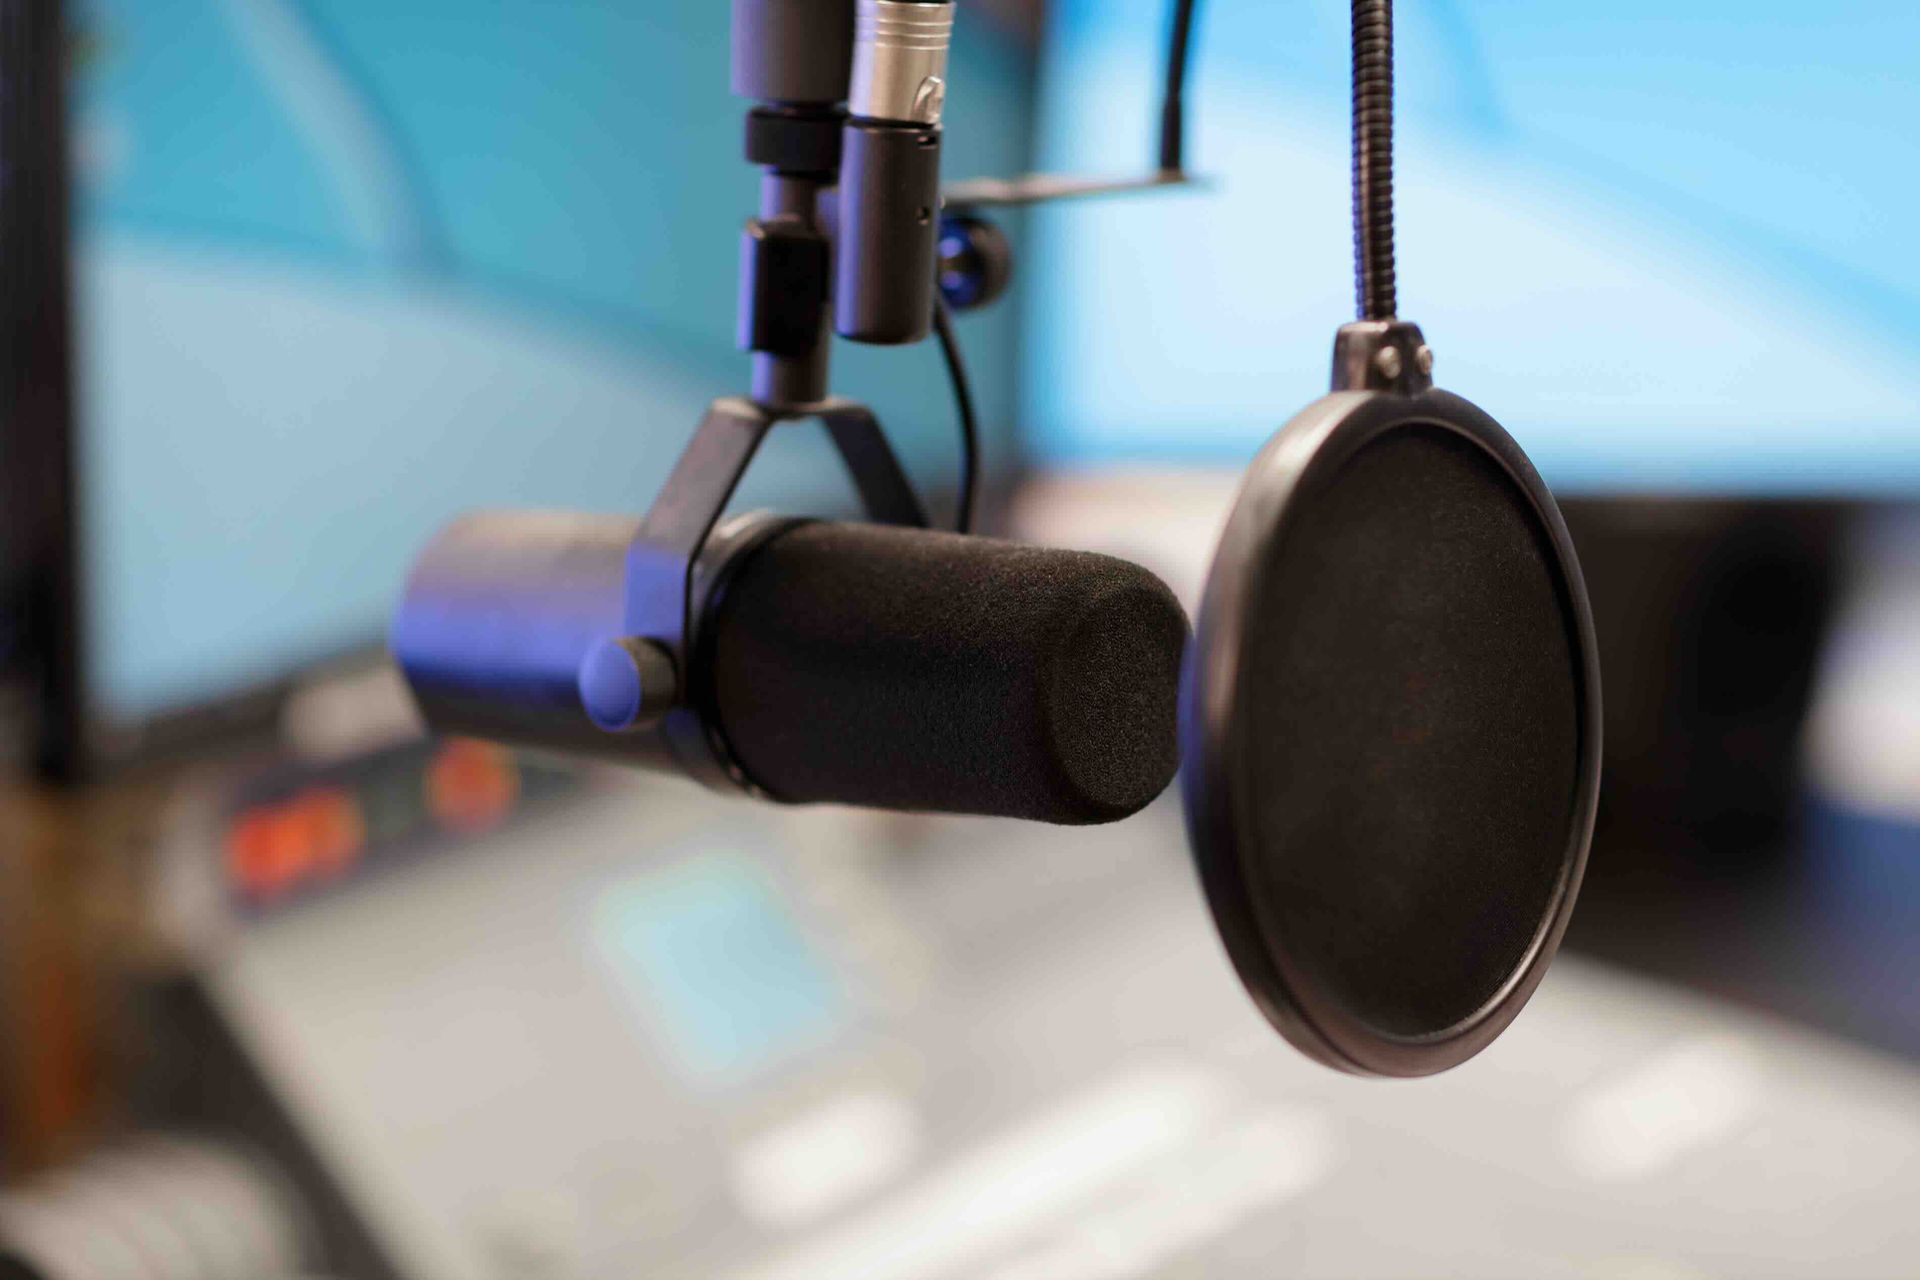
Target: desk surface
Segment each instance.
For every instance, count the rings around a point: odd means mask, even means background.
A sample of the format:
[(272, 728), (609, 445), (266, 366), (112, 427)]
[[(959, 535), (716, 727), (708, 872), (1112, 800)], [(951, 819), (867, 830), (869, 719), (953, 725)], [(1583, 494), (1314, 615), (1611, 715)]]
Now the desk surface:
[(1345, 1079), (1298, 1058), (1267, 1030), (1238, 987), (1209, 928), (1170, 803), (1113, 828), (1068, 830), (973, 820), (922, 821), (722, 803), (682, 786), (626, 781), (456, 854), (411, 864), (245, 929), (210, 971), (210, 990), (368, 1218), (419, 1280), (613, 1276), (1110, 1278), (1207, 1275), (1631, 1277), (1910, 1276), (1920, 1240), (1920, 1069), (1574, 957), (1563, 958), (1511, 1032), (1479, 1059), (1430, 1082), (1384, 1083)]

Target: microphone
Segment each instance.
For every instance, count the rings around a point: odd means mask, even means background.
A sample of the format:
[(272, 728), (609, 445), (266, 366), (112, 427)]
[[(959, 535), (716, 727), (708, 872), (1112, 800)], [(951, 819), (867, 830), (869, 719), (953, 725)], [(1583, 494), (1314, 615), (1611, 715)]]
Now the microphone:
[(941, 117), (946, 97), (946, 67), (954, 14), (953, 0), (858, 0), (847, 119), (843, 135), (838, 214), (840, 222), (835, 289), (835, 328), (842, 337), (871, 344), (904, 344), (923, 340), (932, 329), (940, 200)]
[[(689, 757), (667, 721), (682, 716), (716, 759), (725, 786), (776, 800), (1014, 817), (1061, 824), (1105, 823), (1133, 814), (1165, 789), (1177, 768), (1176, 710), (1186, 617), (1169, 589), (1146, 569), (1111, 557), (905, 527), (746, 516), (715, 530), (696, 575), (695, 638), (681, 667), (646, 663), (648, 647), (605, 642), (623, 631), (627, 552), (641, 529), (633, 519), (560, 513), (494, 512), (466, 516), (439, 534), (417, 563), (392, 634), (392, 647), (428, 721), (438, 729), (716, 778), (699, 753)], [(683, 706), (650, 724), (644, 714), (661, 681), (676, 686)]]

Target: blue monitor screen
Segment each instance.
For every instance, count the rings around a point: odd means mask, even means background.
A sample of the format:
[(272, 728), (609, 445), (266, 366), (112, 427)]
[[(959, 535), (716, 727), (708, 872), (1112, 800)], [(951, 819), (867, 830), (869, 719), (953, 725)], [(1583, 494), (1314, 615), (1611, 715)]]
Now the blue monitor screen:
[[(1437, 380), (1500, 417), (1558, 489), (1848, 495), (1910, 493), (1920, 486), (1920, 126), (1920, 8), (1893, 0), (1550, 4), (1511, 0), (1404, 0), (1397, 6), (1400, 315), (1421, 324), (1437, 355)], [(1332, 330), (1353, 313), (1349, 179), (1348, 4), (1204, 0), (1189, 97), (1190, 163), (1208, 182), (1202, 190), (1049, 209), (1031, 247), (1025, 414), (1039, 459), (1060, 467), (1124, 461), (1239, 464), (1295, 409), (1326, 390)], [(1059, 0), (1043, 69), (1039, 161), (1048, 170), (1130, 172), (1149, 155), (1165, 27), (1165, 0)]]
[[(740, 156), (744, 102), (729, 95), (726, 4), (430, 0), (93, 0), (75, 5), (80, 38), (73, 112), (81, 466), (89, 682), (104, 719), (134, 721), (280, 678), (311, 660), (378, 641), (413, 554), (456, 511), (495, 505), (643, 512), (711, 397), (745, 391), (748, 365), (732, 346), (739, 233), (754, 204), (758, 178)], [(1031, 54), (1019, 39), (981, 19), (960, 24), (952, 76), (948, 170), (957, 175), (1018, 171), (1030, 145)], [(936, 354), (839, 347), (835, 389), (876, 405), (931, 506), (942, 506), (955, 476), (952, 414)], [(743, 501), (807, 507), (847, 500), (848, 487), (816, 430), (774, 437)], [(1012, 313), (967, 323), (988, 419), (1011, 420)]]

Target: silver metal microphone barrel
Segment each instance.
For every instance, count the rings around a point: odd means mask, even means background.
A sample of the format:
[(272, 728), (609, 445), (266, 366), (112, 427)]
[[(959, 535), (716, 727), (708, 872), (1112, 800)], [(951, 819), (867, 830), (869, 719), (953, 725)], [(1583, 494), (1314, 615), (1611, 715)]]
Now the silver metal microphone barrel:
[(946, 96), (945, 74), (954, 13), (952, 0), (860, 0), (856, 15), (848, 120), (843, 136), (839, 206), (840, 232), (835, 264), (834, 325), (840, 336), (873, 345), (918, 342), (931, 332), (934, 306), (941, 139), (940, 119)]
[(859, 0), (856, 14), (849, 105), (852, 117), (920, 124), (939, 124), (945, 100), (947, 65), (955, 9), (951, 0)]

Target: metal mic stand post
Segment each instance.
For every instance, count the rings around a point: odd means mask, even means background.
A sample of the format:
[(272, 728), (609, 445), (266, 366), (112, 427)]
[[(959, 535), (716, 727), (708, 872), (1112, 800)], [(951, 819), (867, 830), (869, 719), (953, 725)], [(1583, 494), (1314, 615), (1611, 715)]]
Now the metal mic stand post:
[(732, 89), (757, 103), (746, 115), (745, 156), (763, 169), (759, 213), (747, 223), (741, 251), (738, 343), (751, 354), (751, 395), (714, 400), (627, 549), (625, 637), (600, 644), (581, 665), (579, 694), (588, 717), (604, 732), (659, 734), (682, 766), (711, 785), (735, 791), (748, 784), (698, 712), (699, 691), (685, 687), (701, 625), (694, 586), (703, 566), (739, 548), (708, 548), (715, 526), (754, 453), (775, 424), (813, 418), (825, 425), (873, 521), (925, 527), (925, 512), (874, 414), (863, 405), (827, 394), (835, 244), (823, 210), (838, 183), (854, 44), (854, 0), (733, 0)]

